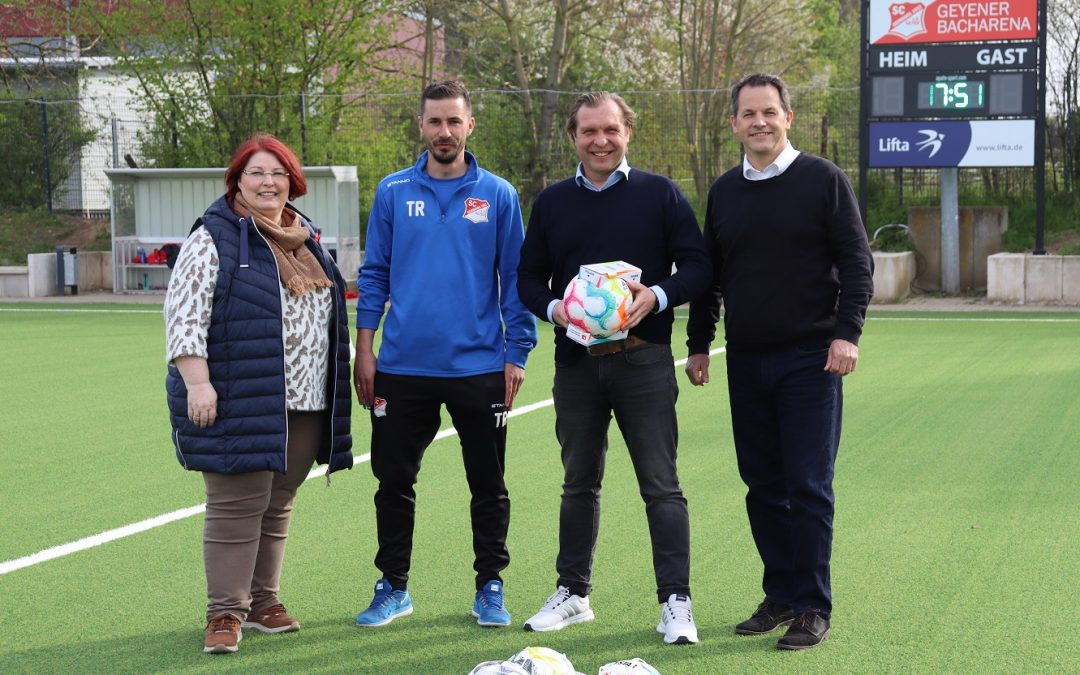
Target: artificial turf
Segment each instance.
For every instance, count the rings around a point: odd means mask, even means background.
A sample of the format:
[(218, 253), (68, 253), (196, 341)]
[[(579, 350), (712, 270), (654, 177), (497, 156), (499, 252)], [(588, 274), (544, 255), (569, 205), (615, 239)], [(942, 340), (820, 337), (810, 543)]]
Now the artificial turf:
[[(1080, 511), (1075, 486), (1080, 464), (1080, 314), (870, 314), (857, 372), (845, 380), (845, 425), (837, 467), (833, 634), (821, 648), (795, 654), (773, 650), (775, 637), (741, 638), (731, 630), (760, 600), (760, 566), (750, 538), (731, 444), (722, 355), (714, 358), (710, 385), (694, 389), (679, 372), (680, 469), (692, 519), (694, 613), (703, 642), (685, 648), (664, 645), (655, 629), (658, 612), (644, 512), (623, 443), (612, 432), (592, 597), (598, 620), (555, 633), (526, 633), (519, 626), (553, 590), (560, 472), (550, 406), (512, 419), (507, 474), (513, 505), (506, 587), (513, 628), (480, 630), (468, 614), (473, 596), (467, 490), (455, 437), (438, 440), (428, 451), (418, 485), (418, 518), (410, 588), (417, 611), (382, 629), (357, 629), (352, 619), (369, 601), (375, 579), (373, 481), (368, 464), (306, 484), (298, 497), (283, 578), (283, 600), (304, 625), (300, 633), (269, 636), (247, 631), (238, 656), (208, 656), (201, 653), (204, 592), (198, 516), (0, 576), (0, 672), (206, 672), (274, 670), (280, 672), (465, 673), (479, 661), (507, 657), (529, 644), (564, 651), (583, 674), (617, 659), (640, 656), (666, 674), (783, 671), (828, 672), (1064, 672), (1080, 670), (1080, 654), (1069, 636), (1070, 594), (1080, 583)], [(169, 441), (163, 389), (163, 327), (153, 307), (73, 313), (22, 305), (0, 305), (0, 471), (9, 478), (1, 497), (0, 564), (65, 542), (202, 502), (202, 480), (176, 464)], [(517, 408), (549, 398), (552, 372), (550, 330), (543, 328)], [(355, 454), (367, 452), (368, 423), (357, 410), (354, 417)]]

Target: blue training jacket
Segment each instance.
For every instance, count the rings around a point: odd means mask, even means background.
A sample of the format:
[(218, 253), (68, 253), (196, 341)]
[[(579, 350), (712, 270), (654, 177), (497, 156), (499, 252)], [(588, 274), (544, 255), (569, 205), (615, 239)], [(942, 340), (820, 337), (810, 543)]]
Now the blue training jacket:
[[(231, 474), (268, 470), (286, 472), (287, 422), (283, 326), (279, 274), (274, 254), (251, 220), (238, 217), (222, 196), (210, 206), (200, 220), (215, 240), (220, 266), (212, 307), (207, 345), (210, 380), (218, 395), (218, 416), (215, 425), (202, 429), (187, 418), (187, 390), (176, 366), (169, 365), (166, 385), (177, 458), (186, 469)], [(349, 364), (350, 350), (347, 310), (344, 299), (345, 285), (338, 268), (311, 238), (306, 243), (335, 285), (327, 369), (327, 408), (316, 462), (329, 465), (328, 472), (352, 467), (350, 424), (352, 395)]]
[(364, 264), (359, 268), (357, 328), (377, 329), (386, 307), (386, 316), (378, 358), (378, 371), (392, 374), (437, 377), (463, 377), (502, 371), (506, 362), (523, 367), (537, 340), (535, 319), (517, 296), (517, 269), (524, 232), (517, 192), (507, 181), (479, 167), (475, 157), (467, 151), (468, 168), (464, 179), (447, 204), (441, 204), (426, 168), (428, 153), (424, 152), (413, 166), (385, 177), (377, 188), (368, 224)]

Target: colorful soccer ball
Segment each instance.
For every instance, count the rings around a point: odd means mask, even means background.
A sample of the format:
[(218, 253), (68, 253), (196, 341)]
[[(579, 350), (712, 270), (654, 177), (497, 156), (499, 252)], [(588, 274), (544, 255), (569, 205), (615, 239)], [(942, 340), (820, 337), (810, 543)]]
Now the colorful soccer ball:
[(520, 666), (530, 675), (578, 675), (576, 670), (565, 655), (549, 648), (541, 647), (527, 647), (510, 658), (509, 662)]
[(601, 276), (588, 281), (578, 276), (573, 278), (566, 288), (563, 299), (564, 308), (569, 323), (597, 338), (605, 338), (622, 329), (627, 319), (627, 315), (632, 305), (632, 295), (626, 282), (622, 278)]

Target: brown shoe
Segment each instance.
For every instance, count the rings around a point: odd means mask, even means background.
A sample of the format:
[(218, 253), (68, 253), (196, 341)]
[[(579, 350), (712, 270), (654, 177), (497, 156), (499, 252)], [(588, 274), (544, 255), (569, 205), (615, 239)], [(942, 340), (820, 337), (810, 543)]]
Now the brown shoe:
[(215, 617), (207, 623), (204, 647), (204, 653), (234, 653), (238, 651), (238, 643), (242, 638), (241, 621), (235, 614), (225, 613)]
[(265, 633), (297, 632), (300, 628), (299, 622), (287, 614), (285, 607), (281, 604), (276, 604), (256, 612), (252, 612), (242, 624), (242, 628), (252, 628)]

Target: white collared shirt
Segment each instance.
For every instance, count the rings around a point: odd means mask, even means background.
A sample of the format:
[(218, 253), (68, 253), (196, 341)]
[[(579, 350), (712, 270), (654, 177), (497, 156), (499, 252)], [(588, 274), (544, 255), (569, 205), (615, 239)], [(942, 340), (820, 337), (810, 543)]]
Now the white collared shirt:
[(624, 154), (619, 165), (609, 175), (605, 182), (602, 186), (597, 186), (585, 176), (583, 169), (583, 165), (580, 161), (576, 171), (575, 180), (578, 185), (596, 192), (600, 192), (616, 184), (621, 180), (629, 180), (630, 167)]
[(801, 152), (794, 148), (789, 139), (783, 151), (778, 155), (776, 159), (762, 170), (758, 170), (751, 165), (746, 155), (744, 155), (743, 166), (743, 174), (746, 179), (752, 181), (764, 180), (778, 176), (784, 172), (798, 156)]

